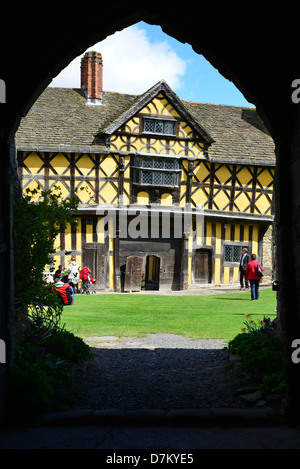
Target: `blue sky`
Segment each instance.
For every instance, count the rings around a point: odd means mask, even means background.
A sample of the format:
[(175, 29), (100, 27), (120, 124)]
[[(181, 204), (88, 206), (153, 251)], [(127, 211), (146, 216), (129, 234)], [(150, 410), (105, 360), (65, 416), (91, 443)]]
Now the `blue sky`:
[[(161, 27), (149, 25), (144, 22), (140, 22), (110, 36), (86, 50), (96, 50), (102, 53), (104, 65), (104, 90), (133, 94), (141, 94), (163, 78), (182, 100), (240, 106), (251, 106), (233, 83), (223, 77), (204, 57), (195, 53), (189, 44), (183, 44), (162, 32)], [(81, 57), (78, 57), (51, 82), (50, 86), (71, 87), (80, 87), (80, 63)]]

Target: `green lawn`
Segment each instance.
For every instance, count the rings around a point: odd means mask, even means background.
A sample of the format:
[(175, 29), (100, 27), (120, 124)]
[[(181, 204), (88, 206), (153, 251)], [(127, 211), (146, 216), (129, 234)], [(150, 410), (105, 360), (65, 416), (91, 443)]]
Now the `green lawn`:
[(219, 339), (231, 339), (241, 332), (246, 313), (250, 313), (253, 319), (261, 319), (265, 316), (273, 319), (276, 315), (276, 293), (270, 289), (260, 290), (260, 299), (256, 301), (250, 301), (250, 292), (241, 292), (208, 296), (176, 296), (137, 294), (124, 294), (75, 295), (75, 304), (64, 308), (62, 322), (68, 330), (81, 337), (94, 336), (144, 336), (148, 333), (166, 333), (181, 334), (192, 338)]

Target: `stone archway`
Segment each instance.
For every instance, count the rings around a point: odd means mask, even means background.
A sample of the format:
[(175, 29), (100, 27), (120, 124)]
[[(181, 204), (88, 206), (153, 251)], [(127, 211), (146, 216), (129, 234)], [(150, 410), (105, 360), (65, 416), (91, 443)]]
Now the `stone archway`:
[[(289, 381), (288, 409), (291, 420), (300, 421), (300, 366), (291, 361), (292, 340), (300, 338), (300, 252), (300, 222), (299, 218), (300, 194), (298, 181), (300, 176), (300, 105), (291, 100), (292, 82), (300, 76), (300, 60), (288, 52), (297, 42), (297, 21), (299, 6), (294, 6), (292, 12), (287, 9), (273, 7), (271, 12), (262, 9), (262, 5), (256, 10), (254, 4), (246, 11), (228, 3), (202, 2), (197, 13), (192, 6), (171, 7), (166, 3), (136, 7), (117, 0), (111, 5), (91, 2), (81, 11), (62, 2), (36, 8), (36, 2), (27, 2), (16, 2), (2, 6), (2, 14), (7, 20), (8, 27), (1, 32), (0, 51), (1, 77), (6, 87), (6, 102), (0, 105), (0, 154), (2, 170), (0, 177), (0, 338), (6, 340), (8, 356), (12, 347), (11, 336), (11, 322), (13, 307), (13, 246), (11, 241), (13, 189), (17, 190), (14, 153), (14, 134), (22, 117), (49, 83), (73, 58), (82, 53), (90, 46), (118, 30), (141, 20), (162, 26), (164, 32), (183, 42), (189, 42), (196, 52), (204, 55), (222, 74), (236, 85), (249, 101), (253, 102), (275, 141), (277, 160), (276, 185), (276, 218), (278, 279), (280, 287), (278, 295), (281, 325), (284, 333), (286, 348), (285, 368)], [(4, 383), (8, 364), (0, 364), (0, 380)], [(5, 389), (3, 383), (0, 388), (0, 397), (2, 403)]]

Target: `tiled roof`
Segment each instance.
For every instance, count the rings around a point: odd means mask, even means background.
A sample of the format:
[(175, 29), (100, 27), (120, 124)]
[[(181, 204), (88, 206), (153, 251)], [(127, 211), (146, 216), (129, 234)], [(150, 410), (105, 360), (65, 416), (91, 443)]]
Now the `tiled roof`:
[[(103, 92), (103, 105), (88, 105), (82, 89), (60, 88), (53, 88), (49, 87), (41, 95), (21, 123), (16, 135), (16, 145), (19, 150), (59, 151), (82, 152), (102, 152), (107, 150), (103, 136), (103, 131), (113, 124), (122, 114), (127, 113), (132, 109), (136, 109), (135, 104), (139, 103), (141, 96), (108, 92)], [(216, 161), (248, 163), (267, 165), (275, 165), (274, 144), (272, 139), (263, 125), (254, 108), (197, 103), (181, 101), (187, 110), (205, 131), (215, 140), (209, 147), (208, 154), (209, 158)]]

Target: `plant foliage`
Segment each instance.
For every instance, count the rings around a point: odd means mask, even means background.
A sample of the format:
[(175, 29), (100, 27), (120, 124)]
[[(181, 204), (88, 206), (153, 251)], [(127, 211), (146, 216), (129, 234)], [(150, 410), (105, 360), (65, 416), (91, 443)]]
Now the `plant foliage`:
[(249, 373), (256, 380), (261, 383), (261, 390), (265, 393), (272, 392), (283, 393), (286, 386), (282, 371), (283, 345), (277, 327), (276, 320), (271, 321), (271, 318), (264, 318), (257, 323), (252, 319), (250, 314), (247, 313), (242, 332), (229, 342), (227, 347), (230, 352), (241, 355), (242, 360), (237, 369), (237, 376), (241, 376), (244, 373)]
[(38, 324), (43, 325), (45, 331), (57, 327), (63, 307), (54, 288), (44, 280), (43, 273), (46, 265), (52, 263), (51, 255), (55, 252), (54, 243), (60, 232), (65, 230), (69, 224), (76, 227), (76, 220), (73, 213), (77, 209), (79, 200), (77, 195), (70, 199), (63, 200), (60, 192), (43, 191), (39, 188), (32, 190), (26, 189), (26, 195), (14, 201), (14, 224), (15, 282), (15, 294), (17, 306), (25, 308), (30, 305), (30, 311), (29, 316)]

